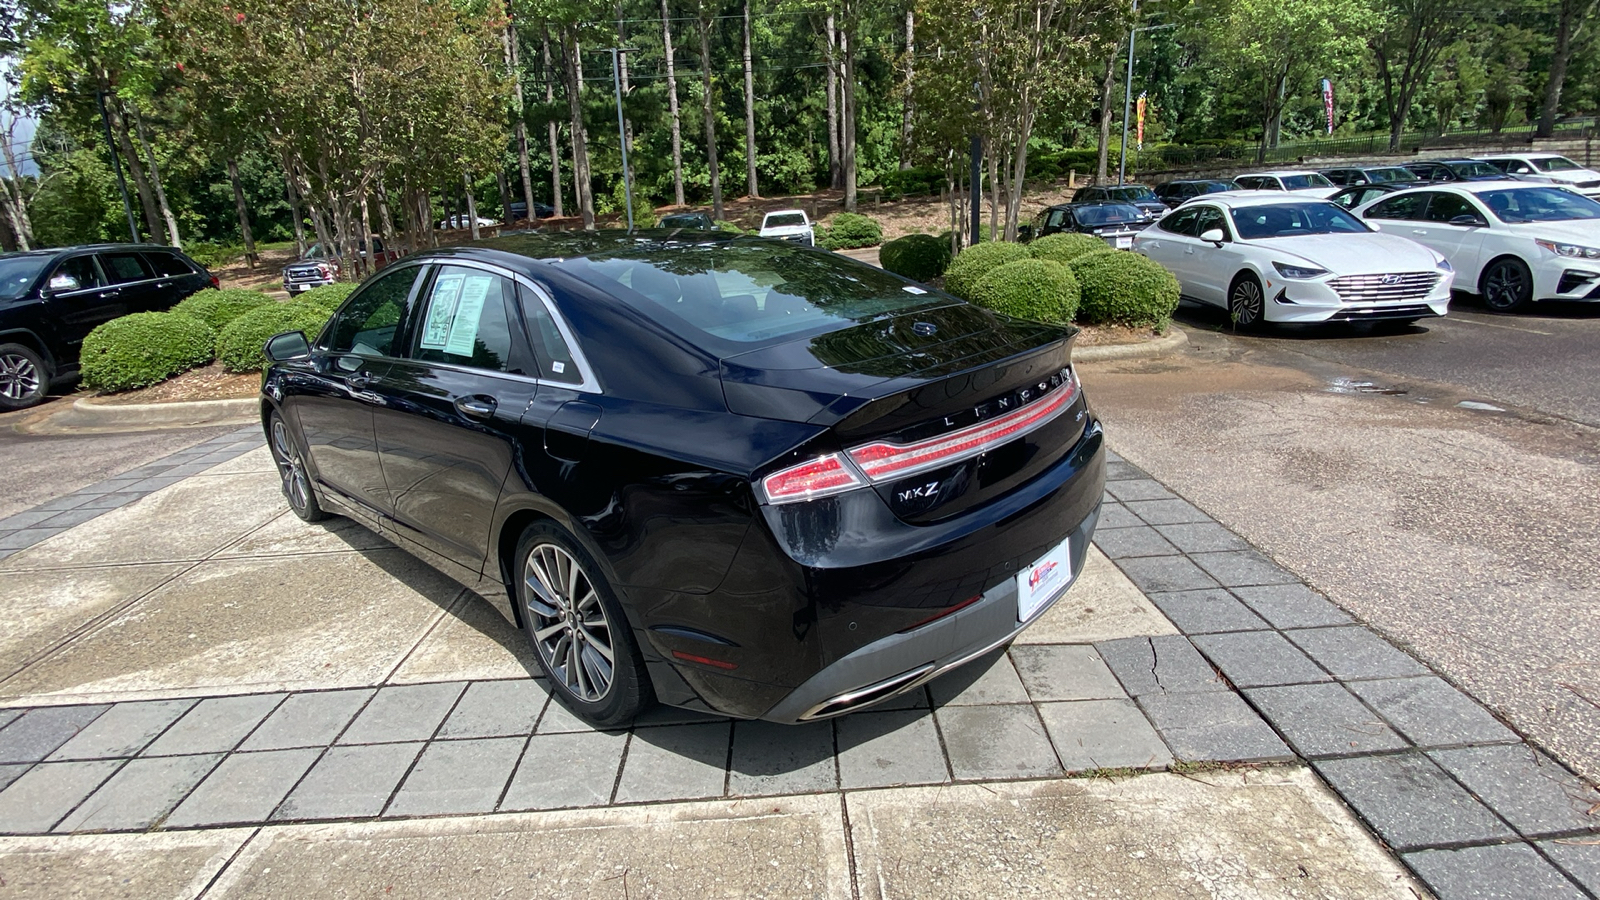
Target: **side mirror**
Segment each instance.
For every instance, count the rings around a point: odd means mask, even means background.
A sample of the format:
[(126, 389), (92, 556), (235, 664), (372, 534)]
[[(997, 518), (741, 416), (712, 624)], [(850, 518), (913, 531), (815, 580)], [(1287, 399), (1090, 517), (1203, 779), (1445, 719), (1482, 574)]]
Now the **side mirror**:
[(1452, 225), (1466, 227), (1485, 227), (1488, 223), (1477, 215), (1465, 214), (1453, 218), (1448, 222)]
[(1022, 224), (1018, 226), (1018, 241), (1025, 242), (1031, 241), (1034, 235), (1034, 226), (1027, 224)]
[(310, 353), (309, 343), (303, 331), (281, 333), (271, 338), (265, 343), (264, 354), (271, 362), (283, 362), (307, 357)]
[(53, 292), (69, 292), (81, 289), (81, 283), (70, 274), (60, 273), (51, 277), (48, 283), (48, 289)]
[(1212, 228), (1199, 235), (1199, 239), (1203, 241), (1215, 244), (1219, 248), (1226, 239), (1226, 235), (1222, 229)]
[(1369, 220), (1365, 222), (1371, 230), (1375, 232), (1382, 230), (1380, 224), (1374, 221)]

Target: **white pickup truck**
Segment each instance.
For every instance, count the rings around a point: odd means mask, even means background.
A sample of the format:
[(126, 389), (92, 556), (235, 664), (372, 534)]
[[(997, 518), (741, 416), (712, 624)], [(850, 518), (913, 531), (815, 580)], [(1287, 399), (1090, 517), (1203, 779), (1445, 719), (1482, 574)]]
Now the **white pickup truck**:
[(813, 226), (804, 211), (796, 209), (772, 211), (766, 214), (759, 231), (759, 236), (787, 240), (810, 246), (815, 246), (815, 238)]

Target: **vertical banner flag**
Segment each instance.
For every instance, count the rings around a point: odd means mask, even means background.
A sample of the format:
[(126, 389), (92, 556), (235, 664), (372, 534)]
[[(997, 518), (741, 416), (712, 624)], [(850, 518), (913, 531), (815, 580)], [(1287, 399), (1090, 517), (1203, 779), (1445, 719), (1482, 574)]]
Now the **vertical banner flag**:
[(1142, 151), (1145, 124), (1147, 100), (1146, 92), (1142, 92), (1137, 99), (1137, 150)]
[(1334, 128), (1334, 94), (1330, 79), (1322, 79), (1322, 93), (1326, 116), (1326, 126), (1327, 134), (1331, 135)]

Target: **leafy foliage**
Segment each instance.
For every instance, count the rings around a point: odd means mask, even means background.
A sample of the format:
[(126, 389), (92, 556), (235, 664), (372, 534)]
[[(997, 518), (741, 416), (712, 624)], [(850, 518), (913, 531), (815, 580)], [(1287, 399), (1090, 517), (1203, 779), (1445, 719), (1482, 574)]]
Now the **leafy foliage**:
[(331, 315), (359, 285), (353, 283), (341, 282), (317, 287), (305, 292), (292, 300), (293, 303), (314, 305), (327, 310)]
[(263, 350), (267, 340), (278, 334), (293, 331), (303, 331), (312, 340), (332, 316), (332, 310), (317, 303), (294, 302), (290, 303), (276, 303), (258, 308), (233, 321), (216, 338), (216, 357), (229, 372), (247, 372), (261, 369), (267, 363)]
[(1046, 259), (1065, 264), (1083, 255), (1108, 249), (1105, 241), (1091, 235), (1079, 233), (1056, 233), (1035, 240), (1028, 245), (1029, 254), (1036, 259)]
[(950, 242), (928, 234), (912, 234), (884, 243), (880, 250), (880, 262), (885, 270), (916, 280), (925, 282), (945, 273), (951, 262)]
[(1005, 242), (992, 242), (969, 247), (954, 258), (947, 270), (945, 278), (945, 289), (956, 296), (971, 300), (974, 288), (980, 279), (992, 270), (1007, 263), (1029, 258), (1028, 250), (1019, 244)]
[(1073, 273), (1066, 265), (1049, 260), (1023, 259), (996, 267), (978, 281), (973, 290), (972, 302), (989, 309), (1023, 319), (1060, 324), (1070, 323), (1077, 314), (1080, 300), (1080, 287)]
[(217, 333), (202, 320), (176, 311), (135, 313), (99, 325), (84, 339), (80, 356), (81, 374), (84, 385), (106, 392), (119, 392), (149, 386), (174, 375), (210, 363)]
[(1143, 326), (1164, 330), (1178, 304), (1180, 287), (1177, 279), (1161, 265), (1143, 256), (1127, 251), (1103, 250), (1078, 257), (1068, 265), (1077, 278), (1081, 294), (1079, 318), (1086, 323)]
[(830, 250), (854, 249), (875, 246), (882, 242), (882, 226), (875, 220), (867, 216), (854, 213), (844, 212), (833, 216), (827, 225), (820, 225), (815, 228), (818, 245)]
[(203, 321), (215, 330), (220, 330), (230, 322), (249, 311), (272, 302), (272, 298), (258, 291), (242, 289), (205, 289), (186, 298), (174, 307), (173, 311), (192, 316)]

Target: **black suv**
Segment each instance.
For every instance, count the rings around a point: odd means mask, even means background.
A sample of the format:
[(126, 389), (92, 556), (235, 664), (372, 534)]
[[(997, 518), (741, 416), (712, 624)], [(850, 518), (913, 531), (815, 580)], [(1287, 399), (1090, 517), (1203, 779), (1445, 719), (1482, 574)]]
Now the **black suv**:
[(1190, 199), (1206, 194), (1240, 189), (1238, 185), (1230, 180), (1185, 180), (1167, 182), (1157, 185), (1154, 189), (1155, 196), (1169, 207), (1175, 208)]
[(1153, 221), (1167, 213), (1168, 207), (1149, 186), (1135, 184), (1124, 184), (1121, 185), (1095, 186), (1080, 188), (1074, 194), (1071, 202), (1078, 203), (1098, 202), (1103, 203), (1118, 203), (1132, 205), (1142, 213), (1146, 221)]
[(203, 288), (217, 286), (217, 280), (202, 266), (174, 248), (148, 245), (111, 244), (0, 254), (0, 412), (33, 406), (45, 398), (52, 383), (77, 372), (81, 342), (97, 325), (133, 312), (164, 310)]

